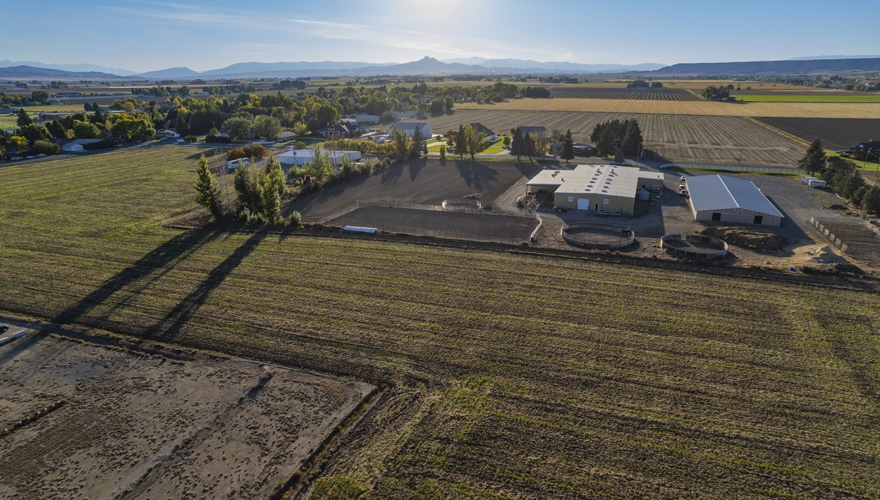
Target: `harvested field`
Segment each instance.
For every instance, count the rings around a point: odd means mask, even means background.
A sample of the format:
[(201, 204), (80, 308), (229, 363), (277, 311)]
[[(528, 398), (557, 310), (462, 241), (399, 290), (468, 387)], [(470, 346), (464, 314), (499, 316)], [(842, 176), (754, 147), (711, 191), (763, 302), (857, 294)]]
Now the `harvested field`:
[(494, 241), (512, 244), (519, 244), (526, 241), (537, 226), (537, 220), (530, 217), (523, 217), (454, 211), (439, 211), (375, 206), (363, 207), (328, 222), (327, 224), (339, 226), (356, 226), (376, 228), (381, 231), (443, 238), (460, 239), (475, 241)]
[(513, 127), (521, 125), (545, 126), (548, 132), (571, 130), (575, 141), (589, 143), (592, 130), (596, 124), (616, 119), (638, 119), (643, 133), (646, 147), (669, 161), (702, 164), (787, 167), (795, 167), (804, 150), (798, 145), (756, 124), (738, 117), (719, 117), (676, 115), (641, 115), (610, 113), (505, 111), (497, 110), (462, 110), (454, 113), (428, 119), (434, 131), (444, 131), (450, 128), (457, 129), (459, 125), (478, 121), (497, 133), (507, 132)]
[(539, 165), (527, 163), (476, 162), (451, 160), (430, 160), (420, 159), (395, 165), (384, 171), (367, 177), (360, 177), (301, 199), (284, 207), (285, 215), (294, 209), (300, 211), (305, 220), (311, 221), (320, 219), (351, 207), (357, 202), (391, 201), (432, 205), (440, 205), (444, 200), (460, 198), (476, 194), (484, 205), (488, 205), (525, 176), (529, 178), (542, 169)]
[(759, 118), (760, 121), (809, 142), (820, 138), (824, 147), (831, 149), (848, 149), (854, 142), (880, 138), (880, 119), (863, 119), (799, 118)]
[(64, 498), (183, 498), (195, 491), (203, 497), (263, 498), (298, 470), (303, 459), (345, 418), (372, 389), (371, 385), (275, 367), (270, 378), (260, 378), (269, 372), (255, 362), (187, 355), (153, 347), (144, 352), (138, 344), (109, 342), (80, 335), (70, 338), (36, 333), (0, 348), (0, 407), (5, 426), (57, 401), (66, 402), (59, 408), (1, 438), (3, 443), (0, 455), (0, 497), (21, 499)]
[(551, 95), (556, 98), (578, 98), (601, 99), (631, 99), (654, 100), (685, 101), (700, 101), (699, 97), (688, 91), (683, 89), (655, 88), (612, 88), (590, 87), (550, 87)]
[(387, 384), (388, 390), (311, 483), (316, 490), (362, 491), (361, 500), (415, 498), (693, 498), (880, 497), (877, 424), (880, 351), (874, 333), (880, 329), (876, 282), (738, 268), (717, 268), (585, 253), (556, 255), (536, 249), (487, 251), (475, 243), (465, 247), (416, 245), (357, 238), (333, 238), (259, 230), (233, 232), (218, 224), (187, 232), (162, 225), (195, 209), (192, 149), (170, 147), (0, 168), (0, 216), (5, 226), (0, 245), (0, 309), (196, 348)]
[(678, 101), (619, 99), (553, 99), (523, 98), (500, 103), (490, 104), (463, 103), (456, 106), (460, 110), (482, 109), (536, 111), (572, 111), (618, 113), (661, 114), (729, 116), (777, 117), (844, 118), (875, 118), (880, 116), (880, 103), (781, 103), (775, 102), (735, 103), (708, 101)]

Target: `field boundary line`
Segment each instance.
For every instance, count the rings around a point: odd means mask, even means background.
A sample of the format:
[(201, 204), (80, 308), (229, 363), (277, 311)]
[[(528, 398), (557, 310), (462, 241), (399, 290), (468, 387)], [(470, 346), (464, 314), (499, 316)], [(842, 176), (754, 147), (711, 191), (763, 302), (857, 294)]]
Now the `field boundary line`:
[(732, 166), (720, 165), (693, 164), (679, 163), (669, 163), (657, 167), (662, 170), (675, 167), (684, 168), (717, 169), (723, 170), (740, 171), (767, 172), (790, 173), (796, 173), (799, 171), (793, 168), (771, 167)]
[(762, 122), (750, 116), (743, 116), (742, 118), (770, 131), (784, 138), (801, 146), (809, 148), (810, 144), (804, 140), (798, 137), (783, 131), (777, 128)]

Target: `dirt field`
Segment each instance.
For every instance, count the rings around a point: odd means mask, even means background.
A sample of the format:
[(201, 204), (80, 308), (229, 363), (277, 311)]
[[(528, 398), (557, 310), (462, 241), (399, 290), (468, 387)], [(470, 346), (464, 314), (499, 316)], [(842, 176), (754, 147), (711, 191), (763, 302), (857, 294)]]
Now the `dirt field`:
[(782, 103), (774, 102), (732, 103), (708, 101), (692, 102), (626, 99), (549, 99), (523, 98), (501, 103), (489, 104), (463, 103), (456, 106), (460, 110), (480, 109), (538, 111), (571, 111), (621, 113), (729, 116), (838, 118), (875, 118), (880, 116), (880, 103)]
[(854, 142), (875, 139), (880, 139), (880, 118), (870, 119), (842, 119), (820, 118), (760, 118), (760, 121), (809, 142), (820, 138), (824, 147), (830, 149), (848, 149)]
[(358, 201), (363, 202), (384, 200), (432, 205), (439, 205), (445, 200), (465, 197), (476, 193), (484, 205), (492, 202), (525, 176), (531, 177), (541, 170), (540, 166), (528, 163), (513, 163), (427, 160), (421, 159), (396, 165), (381, 173), (367, 177), (361, 177), (309, 196), (288, 205), (283, 210), (285, 215), (294, 209), (300, 211), (305, 221), (317, 220), (352, 206)]
[(263, 498), (300, 469), (302, 459), (373, 389), (368, 385), (276, 367), (270, 379), (263, 379), (270, 372), (256, 362), (188, 353), (128, 343), (108, 343), (105, 339), (79, 335), (68, 337), (34, 333), (0, 348), (0, 416), (4, 427), (60, 400), (63, 406), (0, 438), (0, 497), (30, 499), (55, 498)]
[(802, 147), (756, 124), (738, 117), (722, 117), (671, 115), (641, 115), (613, 113), (504, 111), (498, 110), (464, 110), (427, 120), (434, 130), (441, 133), (450, 128), (457, 129), (459, 125), (478, 121), (497, 133), (508, 133), (512, 127), (523, 125), (546, 127), (548, 132), (571, 130), (575, 141), (589, 143), (592, 130), (596, 124), (616, 119), (637, 119), (643, 132), (646, 147), (669, 161), (702, 164), (769, 166), (794, 167), (804, 151)]
[[(808, 276), (799, 272), (704, 265), (614, 254), (478, 245), (430, 245), (212, 225), (189, 231), (168, 224), (197, 211), (193, 189), (198, 158), (190, 148), (168, 147), (0, 168), (0, 217), (5, 228), (0, 243), (0, 310), (30, 315), (194, 349), (202, 349), (386, 385), (387, 391), (334, 453), (313, 484), (315, 491), (361, 491), (360, 500), (434, 499), (735, 498), (876, 498), (880, 496), (877, 421), (880, 352), (875, 332), (880, 331), (877, 280)], [(791, 221), (805, 219), (789, 203), (759, 184)], [(638, 220), (664, 229), (680, 222), (644, 217)], [(71, 477), (72, 486), (91, 487), (94, 477)]]
[(477, 213), (423, 210), (385, 207), (364, 207), (349, 213), (327, 223), (338, 226), (356, 226), (377, 228), (381, 231), (477, 241), (495, 241), (514, 244), (528, 241), (529, 236), (537, 226), (537, 220), (533, 218)]
[(551, 94), (556, 98), (580, 98), (603, 99), (632, 99), (655, 100), (684, 101), (700, 101), (698, 97), (685, 89), (651, 88), (628, 88), (576, 87), (550, 87)]

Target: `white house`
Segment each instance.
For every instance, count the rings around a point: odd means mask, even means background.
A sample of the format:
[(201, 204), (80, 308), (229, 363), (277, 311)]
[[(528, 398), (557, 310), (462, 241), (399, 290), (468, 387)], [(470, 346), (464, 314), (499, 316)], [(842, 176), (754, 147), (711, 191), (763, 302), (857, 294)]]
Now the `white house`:
[[(303, 149), (301, 150), (292, 150), (279, 155), (277, 158), (281, 165), (288, 168), (294, 165), (300, 166), (315, 160), (315, 150), (311, 149)], [(347, 158), (350, 162), (355, 162), (361, 159), (361, 153), (357, 151), (342, 151), (322, 150), (322, 153), (328, 156), (332, 165), (337, 165), (341, 164), (343, 157)]]
[(432, 128), (428, 123), (420, 122), (400, 122), (390, 127), (388, 131), (389, 135), (393, 135), (393, 129), (396, 128), (406, 133), (408, 137), (412, 137), (414, 134), (417, 127), (419, 129), (423, 138), (430, 138), (432, 135)]

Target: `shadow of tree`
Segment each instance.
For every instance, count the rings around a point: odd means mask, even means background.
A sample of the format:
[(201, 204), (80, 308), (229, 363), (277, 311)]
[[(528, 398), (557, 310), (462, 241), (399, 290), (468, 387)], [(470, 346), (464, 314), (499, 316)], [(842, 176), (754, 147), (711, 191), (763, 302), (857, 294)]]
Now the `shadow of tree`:
[(261, 231), (254, 234), (222, 262), (209, 272), (203, 281), (190, 293), (184, 298), (163, 318), (144, 333), (146, 338), (168, 341), (173, 340), (180, 330), (197, 312), (206, 301), (210, 294), (225, 280), (227, 276), (239, 266), (243, 260), (253, 252), (266, 235), (266, 231)]
[(202, 246), (216, 239), (223, 233), (219, 229), (205, 230), (200, 229), (181, 234), (170, 239), (145, 255), (133, 264), (107, 280), (92, 292), (54, 317), (52, 321), (59, 324), (74, 323), (125, 289), (129, 290), (124, 296), (115, 297), (113, 301), (116, 305), (96, 321), (100, 322), (106, 319), (113, 311), (124, 305), (156, 281), (160, 279), (172, 269), (176, 263), (183, 261)]

